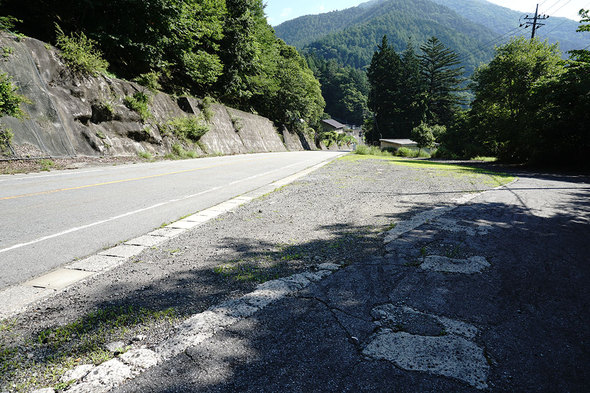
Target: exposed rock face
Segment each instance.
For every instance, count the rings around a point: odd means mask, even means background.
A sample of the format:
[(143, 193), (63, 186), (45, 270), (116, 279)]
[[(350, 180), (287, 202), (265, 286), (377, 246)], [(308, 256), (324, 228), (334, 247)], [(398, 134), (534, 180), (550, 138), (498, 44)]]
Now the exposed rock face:
[[(186, 149), (202, 154), (230, 154), (312, 149), (315, 145), (303, 137), (284, 129), (279, 133), (271, 121), (263, 117), (229, 108), (219, 104), (210, 104), (209, 109), (213, 115), (209, 121), (209, 131), (202, 136), (198, 144), (179, 140), (173, 135), (163, 132), (161, 126), (175, 117), (200, 115), (204, 108), (203, 101), (189, 97), (174, 98), (161, 92), (154, 93), (135, 83), (101, 75), (94, 77), (80, 77), (71, 74), (60, 59), (57, 50), (37, 40), (28, 38), (17, 39), (2, 32), (0, 36), (0, 47), (9, 49), (0, 61), (0, 72), (8, 73), (19, 88), (19, 92), (32, 102), (23, 106), (27, 116), (24, 120), (7, 117), (0, 118), (0, 124), (14, 132), (10, 154), (15, 157), (32, 156), (72, 157), (77, 156), (134, 156), (141, 152), (147, 152), (153, 155), (164, 155), (170, 153), (174, 144), (179, 143)], [(125, 105), (125, 99), (139, 92), (150, 95), (149, 116), (143, 118)]]

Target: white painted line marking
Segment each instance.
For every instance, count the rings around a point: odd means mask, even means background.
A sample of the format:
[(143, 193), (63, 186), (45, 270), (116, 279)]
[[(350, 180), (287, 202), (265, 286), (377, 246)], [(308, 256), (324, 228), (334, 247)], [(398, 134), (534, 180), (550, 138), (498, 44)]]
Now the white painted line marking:
[[(4, 304), (0, 303), (0, 317), (4, 318), (15, 314), (22, 308), (51, 294), (59, 292), (59, 290), (19, 285), (0, 292), (0, 296), (7, 300)], [(75, 262), (62, 270), (85, 273), (95, 274), (109, 270), (118, 266), (125, 262), (126, 258), (101, 255), (94, 255), (84, 260)], [(258, 188), (245, 195), (234, 197), (231, 201), (242, 200), (245, 204), (258, 196), (276, 190), (280, 182), (289, 183), (326, 165), (329, 161), (325, 161), (307, 168), (300, 172)], [(184, 233), (186, 229), (180, 229), (165, 227), (148, 233), (144, 237), (153, 236), (170, 239)], [(225, 212), (213, 212), (215, 206), (194, 214), (195, 218), (200, 216), (207, 221)], [(217, 189), (219, 187), (179, 199), (184, 199)], [(268, 174), (300, 163), (296, 163), (285, 167), (266, 172)], [(262, 174), (239, 180), (245, 181), (265, 174)], [(325, 274), (330, 274), (330, 270), (338, 270), (328, 268)], [(98, 225), (100, 223), (94, 223), (86, 226)], [(121, 216), (133, 214), (132, 211)], [(311, 276), (318, 276), (314, 272)], [(39, 238), (36, 242), (44, 240)], [(153, 208), (149, 207), (140, 211)], [(51, 237), (60, 236), (56, 234)], [(323, 278), (319, 276), (315, 279)], [(286, 182), (285, 179), (291, 179)], [(159, 204), (154, 207), (163, 205)], [(65, 232), (69, 233), (74, 230)]]
[[(0, 254), (5, 252), (24, 247), (71, 233), (86, 229), (109, 222), (150, 210), (169, 204), (181, 201), (195, 197), (221, 189), (223, 186), (218, 186), (197, 193), (178, 198), (173, 199), (150, 206), (132, 211), (82, 226), (74, 227), (64, 231), (36, 239), (31, 241), (18, 244), (2, 249), (0, 249)], [(248, 181), (258, 177), (264, 176), (277, 171), (282, 170), (298, 165), (304, 164), (311, 160), (300, 163), (295, 163), (256, 175), (234, 181), (227, 184), (225, 186), (230, 186), (242, 182)]]

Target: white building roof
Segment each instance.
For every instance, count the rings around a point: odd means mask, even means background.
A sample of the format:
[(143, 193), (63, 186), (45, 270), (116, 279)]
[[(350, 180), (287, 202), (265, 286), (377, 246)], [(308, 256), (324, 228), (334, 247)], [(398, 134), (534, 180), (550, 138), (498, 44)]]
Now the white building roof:
[(380, 139), (380, 142), (386, 142), (394, 144), (403, 145), (408, 145), (417, 146), (417, 142), (414, 141), (409, 139)]

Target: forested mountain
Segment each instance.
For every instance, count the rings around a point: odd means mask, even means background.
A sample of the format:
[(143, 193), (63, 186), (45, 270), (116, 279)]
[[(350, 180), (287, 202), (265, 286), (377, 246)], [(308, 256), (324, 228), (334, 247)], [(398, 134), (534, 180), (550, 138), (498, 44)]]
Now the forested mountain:
[[(329, 59), (335, 59), (343, 64), (359, 68), (367, 66), (375, 49), (383, 36), (387, 34), (390, 44), (398, 51), (404, 50), (407, 40), (412, 39), (417, 45), (434, 35), (462, 56), (468, 76), (479, 65), (490, 60), (494, 44), (501, 44), (514, 35), (529, 35), (531, 30), (522, 28), (517, 30), (522, 13), (482, 0), (373, 0), (349, 9), (317, 15), (304, 16), (284, 23), (275, 27), (276, 34), (288, 43), (304, 51), (313, 51), (316, 55)], [(588, 38), (576, 33), (578, 23), (566, 18), (552, 17), (545, 21), (546, 25), (538, 30), (538, 37), (542, 39), (548, 38), (550, 43), (559, 42), (563, 52), (586, 47)]]
[(403, 51), (410, 40), (417, 46), (434, 35), (462, 56), (463, 63), (469, 75), (481, 63), (488, 62), (492, 55), (492, 48), (482, 45), (497, 36), (495, 32), (479, 24), (470, 21), (448, 8), (427, 0), (391, 0), (381, 2), (363, 4), (352, 9), (302, 17), (284, 23), (274, 28), (277, 35), (288, 43), (296, 46), (304, 52), (312, 52), (321, 57), (328, 59), (335, 59), (344, 65), (363, 68), (369, 64), (374, 52), (384, 35), (388, 37), (390, 45), (397, 51)]

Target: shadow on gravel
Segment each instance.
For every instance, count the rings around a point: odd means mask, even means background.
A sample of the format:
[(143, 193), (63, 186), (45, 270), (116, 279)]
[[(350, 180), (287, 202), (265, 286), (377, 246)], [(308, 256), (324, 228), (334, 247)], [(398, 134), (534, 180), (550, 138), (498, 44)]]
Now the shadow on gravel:
[[(312, 387), (316, 391), (358, 391), (364, 386), (376, 391), (429, 391), (436, 391), (435, 386), (446, 386), (446, 379), (419, 373), (405, 373), (385, 362), (362, 361), (358, 351), (366, 342), (350, 343), (350, 336), (367, 337), (354, 329), (368, 330), (366, 324), (343, 323), (334, 311), (365, 303), (364, 310), (375, 306), (367, 295), (376, 291), (389, 292), (389, 301), (405, 303), (419, 309), (477, 324), (482, 332), (479, 340), (490, 356), (491, 376), (501, 391), (526, 390), (532, 385), (540, 390), (573, 391), (590, 382), (586, 365), (590, 363), (590, 345), (586, 328), (590, 323), (589, 293), (590, 271), (590, 227), (587, 220), (590, 207), (590, 188), (577, 191), (552, 217), (536, 217), (526, 209), (500, 204), (470, 204), (459, 208), (466, 220), (483, 219), (494, 224), (485, 236), (475, 238), (469, 245), (490, 258), (491, 268), (482, 274), (467, 279), (450, 274), (417, 272), (415, 266), (399, 266), (365, 276), (360, 273), (365, 269), (380, 269), (360, 263), (384, 254), (381, 232), (387, 229), (345, 224), (321, 227), (329, 235), (327, 239), (298, 244), (279, 245), (240, 238), (220, 238), (220, 246), (238, 257), (210, 262), (194, 261), (194, 267), (145, 284), (140, 290), (122, 281), (107, 285), (91, 304), (92, 312), (68, 325), (36, 331), (18, 339), (19, 345), (15, 347), (8, 338), (11, 328), (0, 332), (0, 386), (8, 386), (16, 375), (29, 367), (37, 372), (36, 381), (42, 386), (56, 383), (65, 368), (81, 363), (100, 362), (115, 355), (104, 346), (110, 342), (153, 344), (172, 335), (171, 324), (230, 298), (238, 297), (254, 289), (258, 283), (311, 269), (317, 264), (331, 262), (353, 265), (322, 282), (314, 295), (322, 302), (296, 298), (286, 300), (282, 307), (275, 306), (217, 338), (219, 345), (206, 347), (206, 352), (197, 349), (130, 382), (130, 391), (147, 391), (135, 384), (147, 384), (153, 392), (192, 391), (256, 391), (290, 386), (295, 391)], [(184, 256), (179, 253), (158, 260), (136, 264), (135, 268), (149, 270)], [(404, 218), (433, 207), (428, 205), (415, 205)], [(472, 391), (463, 385), (452, 382), (452, 391)], [(329, 287), (337, 275), (347, 285)], [(145, 327), (153, 329), (147, 338), (140, 338)], [(208, 374), (215, 377), (208, 381), (198, 376)], [(585, 212), (586, 220), (580, 220), (580, 212)]]
[[(477, 223), (486, 222), (487, 232), (471, 236), (464, 233), (441, 232), (435, 223), (427, 223), (417, 231), (416, 247), (435, 246), (437, 242), (463, 242), (470, 253), (486, 256), (491, 266), (481, 274), (465, 275), (420, 270), (418, 266), (397, 265), (391, 260), (379, 266), (372, 264), (354, 264), (310, 288), (300, 297), (289, 298), (244, 321), (217, 334), (215, 338), (156, 368), (124, 386), (120, 391), (180, 392), (185, 391), (227, 392), (288, 391), (323, 391), (476, 392), (480, 391), (460, 381), (422, 372), (407, 372), (385, 361), (374, 361), (364, 358), (360, 354), (372, 329), (371, 316), (366, 310), (384, 302), (407, 305), (422, 312), (443, 316), (475, 325), (480, 330), (475, 341), (484, 351), (490, 370), (487, 382), (492, 392), (535, 391), (584, 391), (590, 383), (590, 344), (587, 331), (590, 321), (590, 264), (588, 258), (590, 254), (590, 190), (584, 188), (576, 192), (549, 217), (534, 215), (525, 207), (496, 203), (474, 203), (463, 206), (448, 215), (463, 225), (478, 228)], [(242, 244), (247, 252), (258, 255), (255, 246)], [(386, 299), (374, 294), (387, 293)]]
[[(316, 265), (326, 262), (349, 264), (361, 261), (381, 251), (382, 243), (380, 233), (386, 228), (379, 228), (342, 224), (321, 226), (321, 231), (328, 234), (325, 239), (296, 244), (275, 244), (244, 238), (219, 238), (219, 248), (225, 250), (218, 258), (212, 257), (207, 261), (194, 260), (193, 268), (175, 271), (161, 279), (149, 280), (140, 288), (122, 280), (104, 284), (101, 293), (94, 293), (94, 299), (85, 298), (88, 312), (75, 320), (60, 316), (65, 310), (39, 310), (46, 318), (29, 317), (28, 321), (16, 321), (0, 325), (0, 387), (13, 386), (8, 390), (27, 391), (34, 387), (56, 386), (64, 371), (79, 364), (99, 364), (126, 350), (127, 345), (138, 344), (150, 345), (165, 339), (171, 334), (173, 325), (194, 314), (204, 311), (211, 306), (252, 291), (258, 283), (313, 269)], [(176, 259), (191, 260), (190, 252), (172, 250), (160, 259), (131, 262), (128, 267), (146, 271), (147, 276), (161, 264), (173, 264)], [(47, 318), (57, 322), (47, 329)]]

